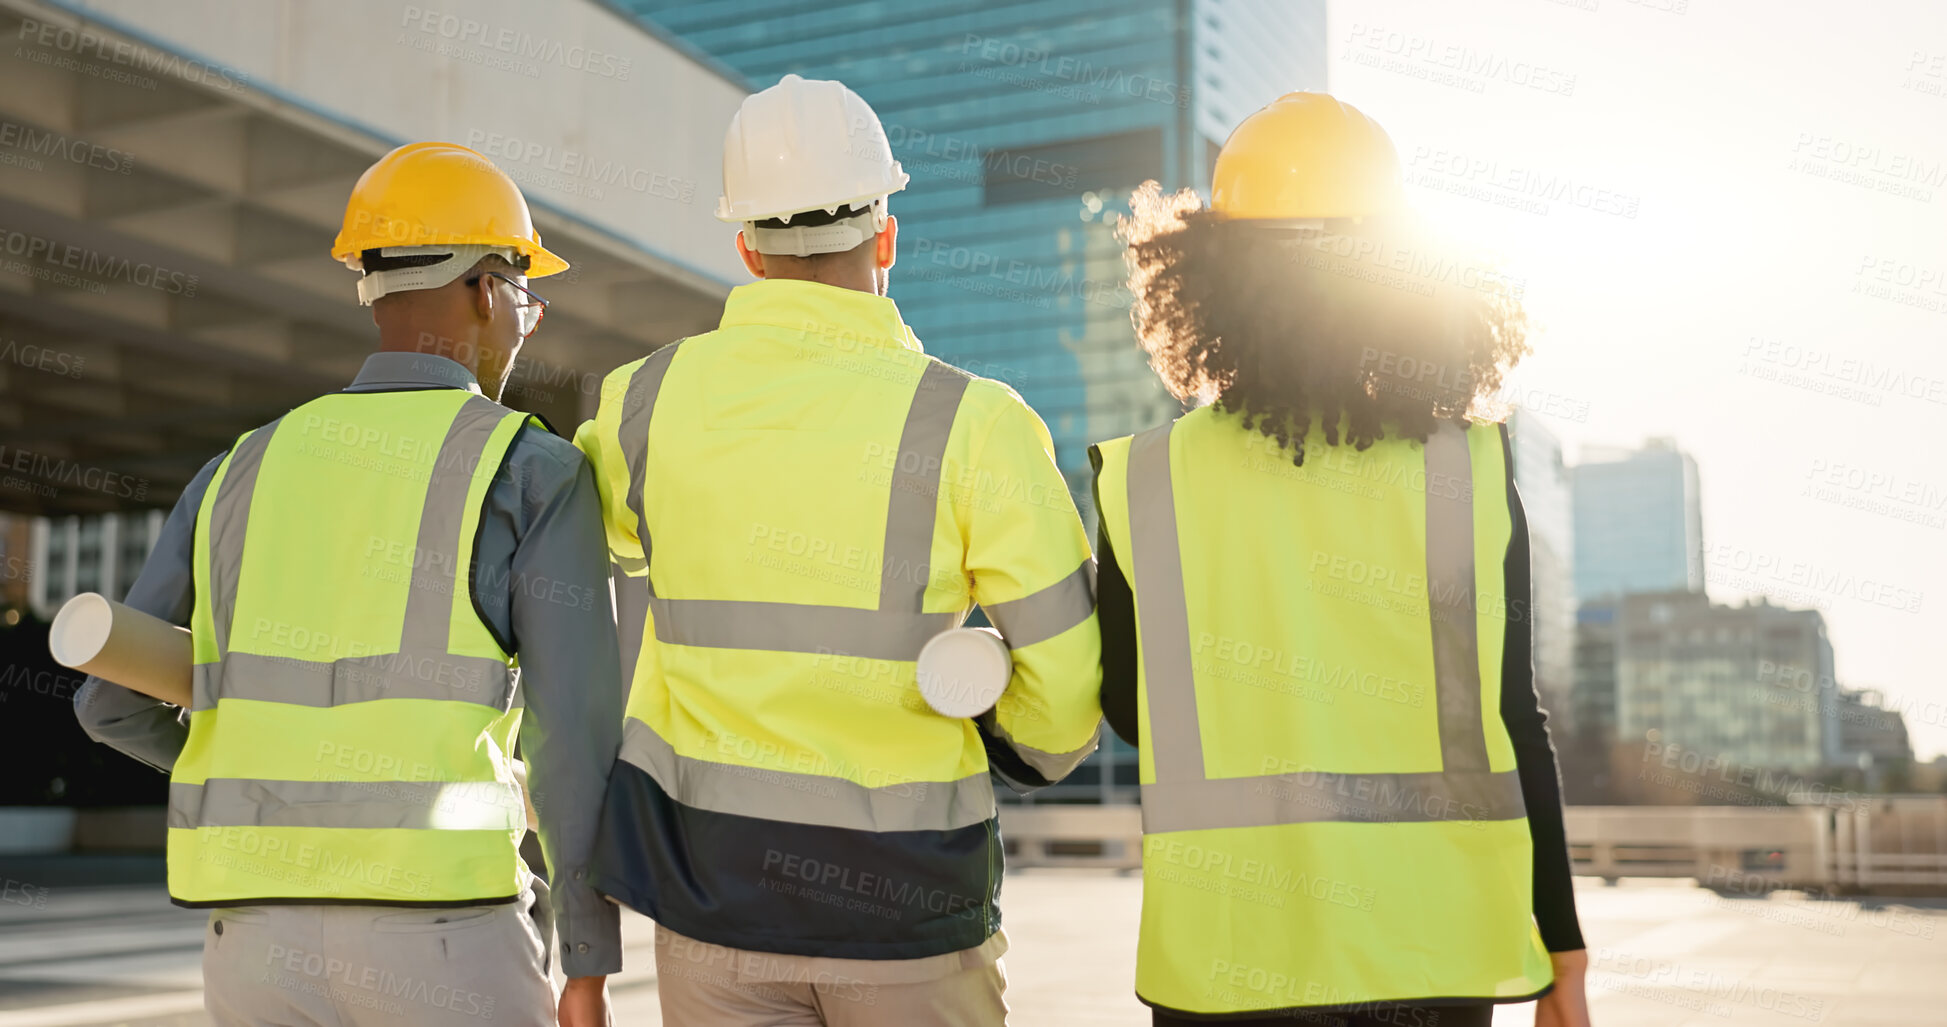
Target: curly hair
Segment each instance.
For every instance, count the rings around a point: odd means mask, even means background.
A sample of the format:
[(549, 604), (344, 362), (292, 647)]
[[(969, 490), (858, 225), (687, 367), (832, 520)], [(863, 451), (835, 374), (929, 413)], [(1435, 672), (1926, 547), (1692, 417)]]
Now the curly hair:
[(1205, 208), (1191, 189), (1167, 196), (1151, 181), (1131, 196), (1132, 214), (1117, 219), (1117, 235), (1126, 245), (1134, 327), (1157, 375), (1178, 400), (1212, 403), (1292, 451), (1293, 464), (1303, 465), (1305, 439), (1315, 424), (1329, 445), (1347, 444), (1362, 450), (1386, 435), (1424, 441), (1440, 422), (1484, 419), (1506, 371), (1529, 351), (1518, 288), (1497, 271), (1459, 258), (1406, 233), (1401, 224), (1332, 222), (1321, 228), (1222, 219)]

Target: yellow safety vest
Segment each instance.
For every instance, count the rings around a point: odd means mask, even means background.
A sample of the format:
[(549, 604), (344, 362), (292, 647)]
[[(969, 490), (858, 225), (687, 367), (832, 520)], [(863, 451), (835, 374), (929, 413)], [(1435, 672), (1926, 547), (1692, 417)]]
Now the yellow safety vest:
[(1511, 744), (1497, 711), (1507, 609), (1500, 572), (1512, 532), (1503, 452), (1495, 425), (1441, 426), (1425, 444), (1386, 438), (1363, 452), (1328, 445), (1314, 429), (1301, 468), (1276, 443), (1208, 406), (1152, 431), (1103, 443), (1094, 452), (1102, 526), (1134, 594), (1140, 644), (1140, 774), (1144, 827), (1144, 900), (1137, 969), (1137, 995), (1151, 1005), (1200, 1015), (1454, 999), (1526, 1000), (1551, 984), (1551, 967), (1531, 916), (1531, 842)]
[(873, 959), (918, 957), (977, 946), (997, 928), (1001, 856), (987, 746), (974, 720), (937, 715), (918, 694), (915, 659), (929, 638), (961, 623), (976, 599), (1014, 649), (1016, 682), (983, 726), (1058, 778), (1092, 749), (1100, 718), (1090, 549), (1043, 427), (1012, 390), (926, 356), (889, 299), (813, 283), (775, 279), (734, 290), (720, 329), (667, 346), (609, 376), (597, 417), (576, 435), (595, 468), (613, 550), (622, 568), (617, 600), (625, 635), (641, 634), (597, 873), (600, 888), (686, 936), (737, 947)]
[(483, 499), (526, 417), (468, 390), (435, 390), (325, 395), (242, 437), (216, 469), (197, 515), (194, 558), (194, 690), (188, 740), (171, 776), (167, 845), (170, 894), (181, 905), (327, 901), (435, 905), (507, 901), (523, 893), (530, 879), (516, 848), (526, 819), (509, 763), (519, 718), (513, 660), (472, 604), (471, 556)]

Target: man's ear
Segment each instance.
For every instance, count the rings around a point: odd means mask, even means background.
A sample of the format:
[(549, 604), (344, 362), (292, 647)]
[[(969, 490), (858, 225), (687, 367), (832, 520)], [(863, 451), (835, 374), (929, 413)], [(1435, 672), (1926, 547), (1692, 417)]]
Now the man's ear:
[(881, 269), (888, 269), (894, 265), (896, 257), (897, 220), (895, 216), (888, 215), (885, 228), (879, 232), (876, 238), (875, 252), (876, 266)]
[[(477, 317), (484, 323), (490, 321), (494, 314), (494, 306), (495, 302), (493, 284), (495, 279), (485, 274), (479, 274), (470, 288), (470, 300)], [(473, 275), (462, 277), (462, 283)]]
[(740, 230), (736, 235), (735, 242), (737, 250), (743, 262), (750, 274), (760, 280), (766, 278), (763, 254), (749, 248), (744, 237), (744, 233)]

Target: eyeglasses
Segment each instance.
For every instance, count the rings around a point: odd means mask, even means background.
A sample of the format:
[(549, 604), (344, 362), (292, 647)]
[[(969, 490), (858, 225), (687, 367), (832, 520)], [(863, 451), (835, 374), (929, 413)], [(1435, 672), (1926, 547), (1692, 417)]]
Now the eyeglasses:
[(527, 301), (516, 306), (522, 338), (530, 337), (537, 329), (544, 315), (548, 304), (547, 300), (518, 282), (508, 275), (500, 272), (485, 272), (465, 280), (468, 286), (473, 286), (486, 276), (502, 280), (527, 297)]

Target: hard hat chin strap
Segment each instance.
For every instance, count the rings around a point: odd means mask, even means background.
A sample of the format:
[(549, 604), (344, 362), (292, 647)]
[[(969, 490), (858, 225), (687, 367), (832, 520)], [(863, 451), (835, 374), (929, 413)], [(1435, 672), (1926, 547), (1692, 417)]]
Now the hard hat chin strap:
[(363, 254), (346, 259), (344, 263), (351, 269), (364, 272), (357, 284), (360, 305), (370, 305), (387, 294), (408, 291), (440, 288), (459, 278), (486, 256), (498, 254), (520, 268), (524, 263), (518, 251), (511, 247), (465, 244), (445, 246), (411, 246), (385, 247), (377, 251), (380, 267), (368, 268)]
[(804, 257), (818, 254), (848, 251), (857, 247), (883, 230), (887, 216), (885, 199), (881, 198), (873, 203), (869, 209), (847, 218), (821, 226), (762, 227), (755, 221), (744, 222), (743, 232), (747, 245), (759, 253)]

